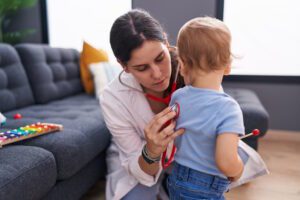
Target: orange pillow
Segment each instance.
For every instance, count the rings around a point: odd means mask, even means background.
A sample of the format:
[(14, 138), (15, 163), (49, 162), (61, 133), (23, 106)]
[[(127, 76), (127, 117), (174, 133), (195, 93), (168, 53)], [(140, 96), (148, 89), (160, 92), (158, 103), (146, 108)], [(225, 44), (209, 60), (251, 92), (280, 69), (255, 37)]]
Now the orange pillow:
[(81, 81), (82, 81), (85, 92), (89, 94), (93, 94), (94, 92), (94, 85), (92, 76), (89, 70), (89, 65), (92, 63), (102, 62), (106, 62), (108, 61), (108, 57), (107, 53), (103, 50), (99, 49), (99, 50), (93, 47), (84, 41), (83, 46), (83, 48), (80, 57), (80, 67)]

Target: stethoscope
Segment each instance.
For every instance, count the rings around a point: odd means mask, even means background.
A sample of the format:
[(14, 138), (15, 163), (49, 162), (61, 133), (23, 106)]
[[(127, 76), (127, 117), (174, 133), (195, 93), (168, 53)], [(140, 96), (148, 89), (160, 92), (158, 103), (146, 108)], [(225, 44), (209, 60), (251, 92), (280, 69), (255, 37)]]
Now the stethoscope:
[[(174, 81), (172, 84), (171, 91), (169, 95), (163, 98), (154, 96), (155, 95), (145, 93), (145, 92), (133, 87), (129, 85), (124, 83), (121, 79), (121, 75), (123, 74), (124, 70), (122, 70), (118, 77), (119, 81), (121, 84), (134, 90), (144, 94), (146, 98), (159, 102), (166, 103), (164, 104), (169, 105), (171, 98), (171, 96), (176, 89), (178, 75), (179, 73), (179, 68), (180, 68), (179, 64), (178, 64), (176, 69)], [(163, 168), (165, 169), (170, 166), (170, 165), (172, 162), (173, 161), (176, 150), (176, 147), (173, 143), (173, 145), (170, 156), (169, 158), (166, 158), (167, 153), (167, 149), (164, 151), (162, 156), (161, 163)], [(178, 118), (180, 111), (180, 107), (178, 103), (175, 103), (175, 104), (171, 106), (172, 111), (175, 111), (176, 113), (176, 117), (175, 115), (174, 119), (170, 120), (167, 122), (165, 124), (162, 128), (166, 127), (167, 126), (171, 123), (172, 120), (176, 120)]]
[[(164, 151), (162, 157), (161, 162), (163, 169), (165, 169), (170, 166), (171, 163), (173, 162), (176, 150), (176, 148), (175, 144), (173, 144), (171, 152), (170, 157), (166, 159), (167, 149)], [(178, 103), (176, 102), (175, 104), (171, 106), (171, 110), (176, 112), (176, 115), (173, 120), (176, 120), (178, 117), (180, 113), (180, 107)], [(167, 122), (165, 126), (169, 125), (170, 124), (172, 120), (171, 120)]]

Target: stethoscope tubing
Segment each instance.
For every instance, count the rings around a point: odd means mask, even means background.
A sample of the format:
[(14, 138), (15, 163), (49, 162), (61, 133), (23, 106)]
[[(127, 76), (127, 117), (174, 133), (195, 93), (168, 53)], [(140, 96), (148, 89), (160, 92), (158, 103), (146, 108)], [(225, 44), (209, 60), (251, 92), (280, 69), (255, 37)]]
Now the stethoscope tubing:
[[(145, 92), (138, 89), (130, 86), (131, 85), (126, 84), (121, 80), (121, 76), (124, 72), (124, 70), (121, 71), (118, 77), (119, 81), (121, 84), (134, 90), (144, 94), (146, 97), (155, 101), (162, 102), (168, 105), (171, 99), (171, 96), (172, 94), (176, 89), (177, 80), (179, 72), (179, 68), (180, 68), (179, 64), (178, 64), (176, 69), (174, 81), (172, 84), (171, 93), (167, 97), (163, 98), (157, 97), (153, 95), (145, 93)], [(170, 157), (169, 157), (166, 162), (167, 149), (163, 152), (161, 162), (163, 169), (165, 169), (170, 166), (174, 159), (176, 148), (175, 144), (173, 144), (171, 153)], [(180, 107), (178, 103), (173, 104), (178, 107), (177, 108), (176, 117), (173, 119), (175, 120), (178, 116), (180, 111)], [(165, 124), (169, 124), (171, 122), (169, 121)]]

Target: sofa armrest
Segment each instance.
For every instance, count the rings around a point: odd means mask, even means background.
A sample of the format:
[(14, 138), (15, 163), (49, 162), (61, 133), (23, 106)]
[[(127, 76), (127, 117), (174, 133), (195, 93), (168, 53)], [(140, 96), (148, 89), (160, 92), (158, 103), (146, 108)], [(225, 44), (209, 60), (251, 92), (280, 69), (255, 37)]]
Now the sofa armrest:
[(268, 129), (269, 123), (269, 115), (257, 96), (253, 91), (247, 89), (231, 88), (224, 88), (225, 92), (234, 98), (239, 104), (243, 113), (245, 130), (247, 134), (248, 133), (252, 132), (253, 129), (259, 129), (261, 134), (257, 137), (252, 137), (245, 139), (244, 140), (244, 141), (255, 149), (257, 149), (257, 141), (258, 137), (261, 137), (265, 135)]

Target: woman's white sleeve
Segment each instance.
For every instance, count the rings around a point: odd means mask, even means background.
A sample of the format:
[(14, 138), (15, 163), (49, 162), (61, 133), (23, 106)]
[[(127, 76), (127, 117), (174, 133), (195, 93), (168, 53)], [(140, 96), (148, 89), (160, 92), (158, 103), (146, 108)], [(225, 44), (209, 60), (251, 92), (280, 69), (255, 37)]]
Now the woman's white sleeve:
[(113, 137), (112, 141), (113, 140), (119, 149), (119, 153), (121, 164), (127, 171), (131, 175), (140, 183), (147, 186), (151, 186), (156, 183), (162, 170), (161, 164), (158, 173), (154, 176), (148, 174), (143, 171), (140, 166), (138, 161), (142, 151), (143, 146), (145, 142), (137, 132), (134, 125), (133, 119), (131, 115), (121, 103), (115, 98), (111, 95), (104, 92), (101, 97), (100, 103), (101, 105), (102, 111), (106, 125)]

